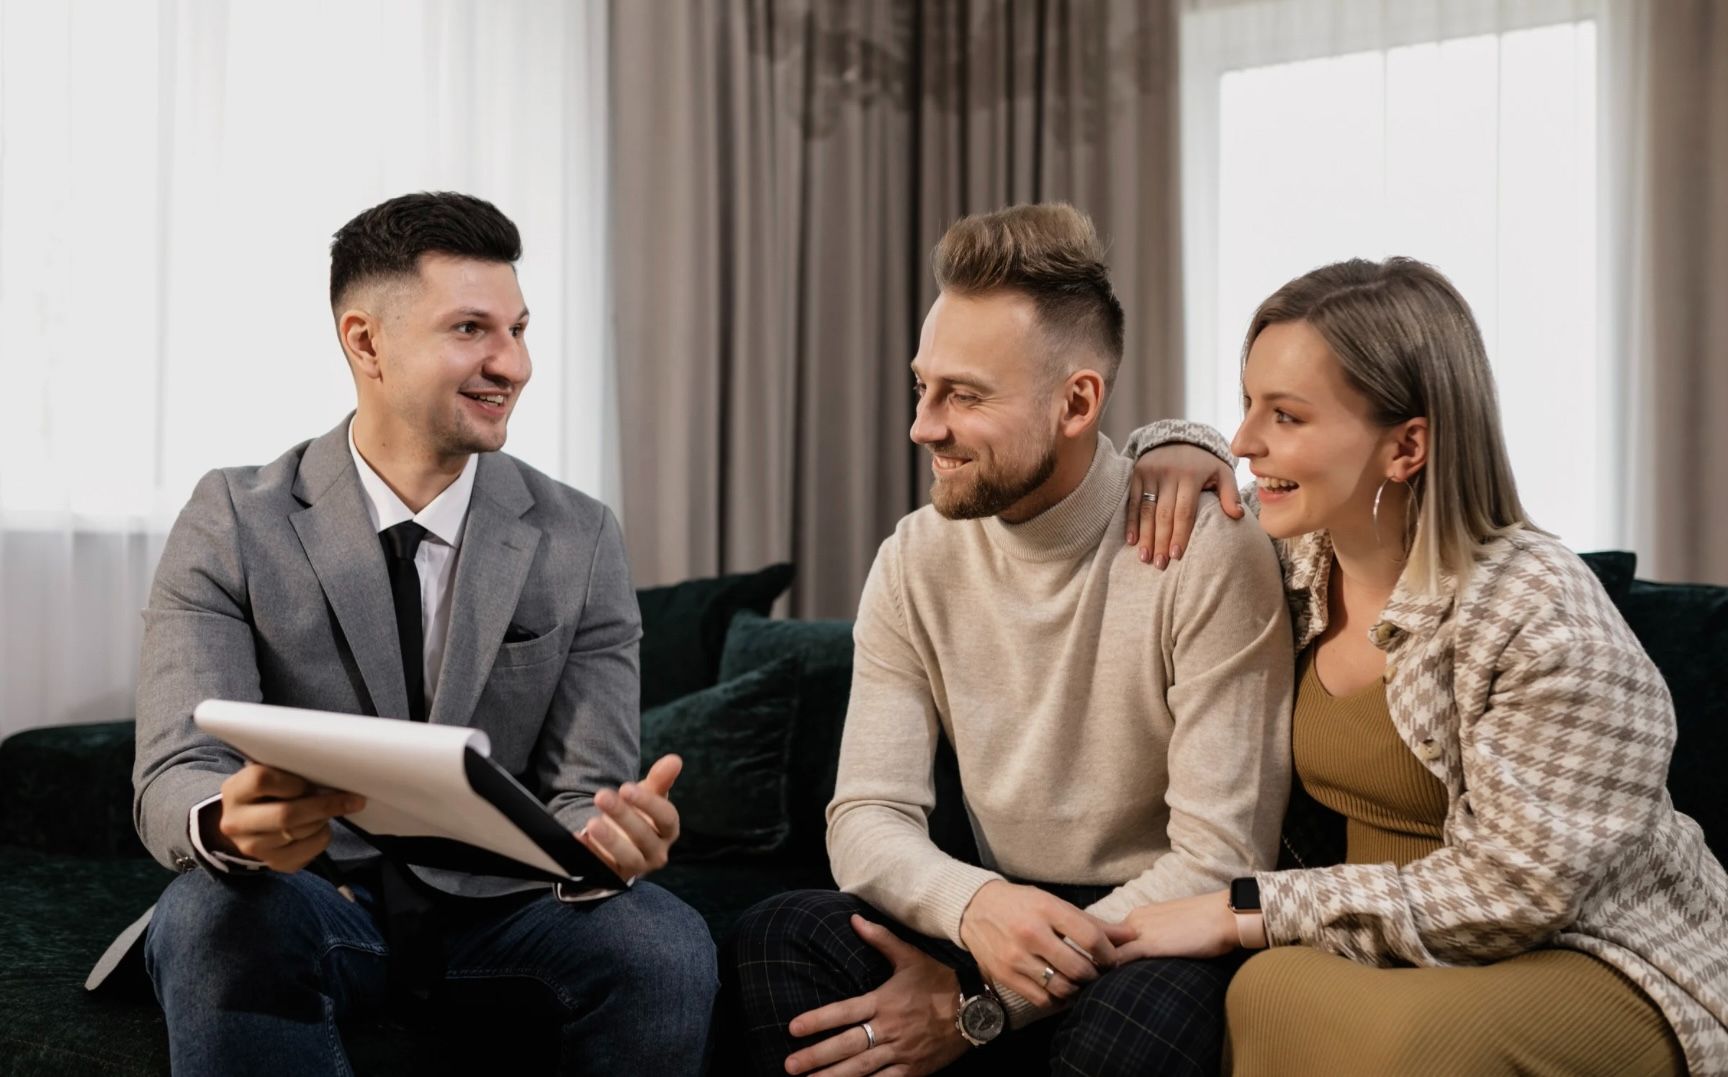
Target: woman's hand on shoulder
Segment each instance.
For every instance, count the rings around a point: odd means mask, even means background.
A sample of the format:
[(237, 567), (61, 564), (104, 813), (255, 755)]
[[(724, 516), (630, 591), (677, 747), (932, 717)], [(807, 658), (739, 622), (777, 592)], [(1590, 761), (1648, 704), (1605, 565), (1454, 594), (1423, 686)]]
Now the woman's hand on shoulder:
[(1232, 519), (1240, 519), (1245, 512), (1234, 485), (1234, 473), (1214, 453), (1189, 444), (1168, 444), (1147, 452), (1136, 461), (1128, 489), (1126, 544), (1139, 547), (1140, 560), (1162, 569), (1172, 560), (1179, 560), (1191, 537), (1201, 494), (1207, 490), (1217, 491), (1222, 508)]

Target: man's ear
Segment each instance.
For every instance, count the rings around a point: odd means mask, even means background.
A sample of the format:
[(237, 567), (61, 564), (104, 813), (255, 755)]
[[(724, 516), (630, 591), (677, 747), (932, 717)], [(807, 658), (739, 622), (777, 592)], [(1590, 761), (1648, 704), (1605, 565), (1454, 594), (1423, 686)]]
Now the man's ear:
[(1393, 453), (1388, 477), (1395, 481), (1408, 482), (1425, 467), (1429, 441), (1429, 427), (1426, 417), (1417, 417), (1405, 421), (1392, 428), (1392, 443)]
[(350, 308), (342, 312), (338, 319), (338, 332), (343, 347), (357, 375), (376, 380), (381, 376), (378, 348), (381, 325), (381, 320), (365, 309)]
[(1102, 376), (1093, 370), (1084, 368), (1069, 375), (1059, 392), (1063, 406), (1059, 427), (1062, 436), (1071, 438), (1080, 436), (1084, 431), (1098, 422), (1103, 406), (1104, 384)]

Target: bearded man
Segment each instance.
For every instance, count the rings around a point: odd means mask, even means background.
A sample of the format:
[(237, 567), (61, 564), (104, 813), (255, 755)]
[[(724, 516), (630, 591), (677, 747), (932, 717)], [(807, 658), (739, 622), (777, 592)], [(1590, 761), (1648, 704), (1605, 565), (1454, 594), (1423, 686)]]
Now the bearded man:
[[(1215, 890), (1272, 863), (1289, 780), (1292, 638), (1275, 551), (1251, 518), (1232, 522), (1208, 499), (1194, 525), (1208, 536), (1164, 573), (1145, 572), (1122, 542), (1130, 464), (1097, 429), (1123, 350), (1123, 319), (1091, 220), (1068, 205), (1024, 205), (958, 221), (933, 255), (939, 294), (924, 323), (912, 369), (918, 400), (910, 438), (931, 453), (931, 505), (905, 517), (881, 547), (859, 604), (852, 691), (826, 844), (840, 890), (787, 893), (751, 909), (724, 947), (725, 1020), (738, 1022), (753, 1073), (926, 1073), (948, 1066), (981, 1072), (1034, 1068), (1066, 1073), (1217, 1073), (1225, 992), (1236, 959), (1163, 959), (1147, 905)], [(981, 864), (966, 863), (940, 852), (928, 833), (938, 738), (952, 743)]]

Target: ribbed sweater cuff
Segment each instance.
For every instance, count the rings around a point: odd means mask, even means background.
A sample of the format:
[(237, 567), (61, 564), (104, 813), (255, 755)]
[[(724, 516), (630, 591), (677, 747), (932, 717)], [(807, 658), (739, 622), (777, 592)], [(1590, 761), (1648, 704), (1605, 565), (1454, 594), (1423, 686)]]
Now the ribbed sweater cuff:
[(1038, 1009), (1031, 1003), (1011, 990), (998, 987), (996, 991), (1004, 1006), (1008, 1026), (1013, 1029), (1021, 1029), (1051, 1014), (1056, 1011)]
[(999, 874), (955, 860), (950, 860), (934, 872), (930, 880), (927, 900), (944, 935), (953, 943), (964, 948), (960, 935), (960, 924), (964, 911), (978, 890), (988, 882), (1004, 878)]

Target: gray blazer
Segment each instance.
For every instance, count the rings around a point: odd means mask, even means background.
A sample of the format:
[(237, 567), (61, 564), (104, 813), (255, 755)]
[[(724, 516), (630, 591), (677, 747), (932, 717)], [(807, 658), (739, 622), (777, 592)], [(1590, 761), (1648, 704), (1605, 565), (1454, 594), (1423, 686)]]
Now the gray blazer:
[[(385, 562), (350, 452), (344, 422), (265, 466), (215, 470), (203, 478), (169, 534), (146, 611), (138, 691), (134, 818), (142, 840), (156, 860), (180, 872), (199, 870), (187, 828), (191, 810), (243, 764), (237, 752), (194, 728), (190, 713), (202, 699), (221, 698), (387, 717), (407, 714), (406, 689)], [(453, 582), (448, 642), (429, 722), (481, 728), (490, 738), (493, 758), (538, 795), (568, 829), (577, 830), (593, 812), (593, 793), (637, 777), (640, 619), (616, 521), (604, 505), (502, 453), (481, 455)], [(489, 896), (546, 884), (416, 868), (424, 880), (453, 895)], [(116, 940), (86, 983), (97, 987), (143, 933), (148, 912)], [(378, 855), (362, 840), (338, 826), (328, 853), (340, 866)]]

